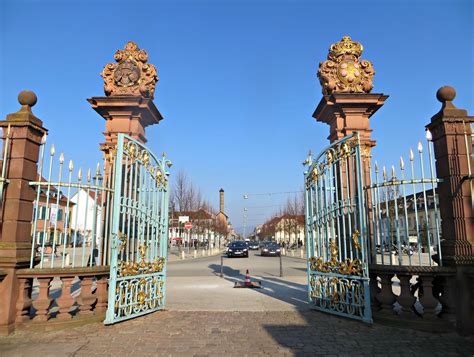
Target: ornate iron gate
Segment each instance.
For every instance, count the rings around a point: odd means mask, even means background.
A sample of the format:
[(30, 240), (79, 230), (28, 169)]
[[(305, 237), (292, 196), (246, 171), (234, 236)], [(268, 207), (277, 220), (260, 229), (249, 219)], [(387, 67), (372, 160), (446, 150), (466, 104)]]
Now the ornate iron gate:
[(308, 265), (308, 290), (310, 303), (319, 310), (372, 323), (370, 303), (367, 251), (367, 235), (360, 149), (358, 132), (335, 142), (324, 150), (313, 160), (311, 153), (305, 163), (309, 167), (305, 173), (305, 219)]
[(160, 160), (146, 147), (126, 135), (119, 134), (114, 167), (114, 196), (111, 235), (110, 268), (110, 277), (108, 295), (108, 308), (104, 324), (111, 324), (165, 308), (166, 277), (166, 262), (168, 238), (168, 205), (169, 199), (167, 166), (171, 167), (171, 162), (164, 157)]

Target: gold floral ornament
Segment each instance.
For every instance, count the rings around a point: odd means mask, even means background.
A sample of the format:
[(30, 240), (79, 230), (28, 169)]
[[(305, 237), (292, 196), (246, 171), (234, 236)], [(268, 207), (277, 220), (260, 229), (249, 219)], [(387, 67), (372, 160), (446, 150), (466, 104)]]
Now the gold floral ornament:
[(157, 72), (155, 66), (147, 63), (148, 59), (148, 53), (144, 50), (139, 48), (133, 41), (129, 41), (125, 46), (124, 50), (117, 50), (114, 56), (117, 63), (110, 63), (105, 66), (101, 74), (104, 80), (104, 91), (107, 96), (120, 95), (125, 95), (142, 96), (148, 98), (153, 98), (156, 84), (158, 80)]
[[(329, 245), (330, 253), (331, 257), (329, 261), (324, 262), (322, 257), (314, 257), (309, 258), (310, 268), (312, 271), (316, 271), (326, 273), (338, 273), (343, 275), (347, 275), (362, 276), (363, 272), (363, 267), (362, 262), (358, 259), (351, 260), (347, 259), (341, 262), (338, 261), (338, 248), (336, 243), (330, 238)], [(354, 240), (354, 234), (353, 237)]]
[(152, 262), (146, 262), (146, 253), (148, 248), (149, 247), (143, 244), (140, 244), (139, 249), (140, 261), (139, 263), (131, 261), (127, 262), (128, 261), (119, 260), (118, 265), (118, 273), (119, 277), (124, 276), (133, 276), (143, 274), (147, 274), (151, 273), (162, 272), (165, 264), (165, 257), (154, 258)]
[(318, 177), (319, 177), (319, 173), (317, 167), (315, 166), (311, 172), (311, 177), (313, 181), (317, 181)]
[(360, 59), (363, 49), (362, 44), (355, 42), (348, 36), (344, 36), (341, 41), (331, 45), (328, 56), (326, 61), (320, 63), (318, 72), (317, 74), (322, 87), (322, 91), (324, 95), (329, 95), (333, 93), (369, 93), (373, 87), (372, 81), (375, 73), (372, 63), (369, 61)]

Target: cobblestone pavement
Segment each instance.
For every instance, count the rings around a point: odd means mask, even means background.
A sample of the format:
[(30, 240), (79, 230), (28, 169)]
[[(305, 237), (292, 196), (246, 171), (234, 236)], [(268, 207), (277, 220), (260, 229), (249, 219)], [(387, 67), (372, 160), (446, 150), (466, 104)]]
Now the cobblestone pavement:
[(358, 322), (340, 318), (313, 311), (251, 312), (203, 312), (163, 311), (137, 319), (107, 327), (99, 323), (47, 333), (41, 332), (20, 331), (9, 337), (0, 338), (0, 356), (126, 356), (130, 355), (147, 356), (257, 356), (265, 355), (276, 356), (315, 356), (319, 355), (346, 356), (366, 355), (373, 356), (474, 356), (474, 338), (461, 337), (455, 334), (433, 334), (379, 325), (368, 326)]

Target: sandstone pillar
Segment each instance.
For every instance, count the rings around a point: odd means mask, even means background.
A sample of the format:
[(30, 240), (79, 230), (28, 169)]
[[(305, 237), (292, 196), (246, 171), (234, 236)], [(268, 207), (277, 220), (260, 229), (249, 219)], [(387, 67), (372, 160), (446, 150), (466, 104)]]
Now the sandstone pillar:
[[(155, 87), (158, 78), (155, 66), (147, 63), (148, 55), (146, 51), (140, 48), (130, 40), (125, 46), (124, 50), (118, 50), (113, 57), (117, 63), (110, 63), (105, 66), (101, 74), (104, 80), (104, 87), (105, 97), (94, 97), (87, 99), (95, 111), (105, 119), (104, 142), (100, 144), (100, 150), (104, 152), (104, 182), (107, 187), (112, 188), (113, 164), (115, 157), (115, 147), (117, 143), (119, 133), (123, 133), (144, 144), (147, 142), (145, 128), (150, 125), (157, 124), (163, 119), (153, 101)], [(102, 227), (106, 227), (107, 223), (104, 214)], [(104, 255), (107, 252), (103, 249)]]
[[(312, 115), (316, 120), (328, 124), (331, 130), (328, 138), (331, 143), (355, 132), (359, 133), (362, 164), (361, 173), (363, 186), (370, 185), (370, 167), (371, 149), (377, 143), (371, 137), (370, 117), (382, 107), (388, 96), (380, 93), (371, 93), (373, 86), (372, 81), (375, 73), (371, 61), (360, 59), (364, 48), (360, 43), (352, 41), (349, 36), (344, 36), (341, 41), (331, 45), (327, 59), (319, 64), (318, 77), (322, 87), (323, 97)], [(369, 191), (364, 191), (366, 205), (369, 217), (368, 224), (369, 236), (371, 236), (371, 199)], [(349, 191), (354, 195), (356, 188), (347, 187), (343, 180), (338, 197), (347, 196)], [(346, 167), (341, 165), (340, 174), (344, 179)], [(348, 173), (349, 178), (355, 172), (352, 166)]]
[(441, 110), (433, 116), (427, 127), (431, 132), (436, 162), (437, 177), (442, 180), (438, 185), (437, 192), (439, 199), (439, 205), (443, 240), (441, 244), (442, 259), (443, 265), (456, 267), (456, 310), (457, 328), (461, 331), (474, 333), (474, 295), (471, 278), (474, 267), (474, 220), (472, 200), (473, 177), (471, 172), (474, 168), (472, 157), (472, 132), (471, 123), (474, 122), (474, 117), (468, 115), (466, 110), (457, 108), (453, 103), (456, 93), (453, 87), (444, 86), (437, 91), (437, 98), (442, 104)]
[(7, 161), (1, 164), (6, 165), (6, 177), (8, 181), (4, 187), (3, 202), (1, 213), (0, 250), (0, 269), (7, 273), (5, 280), (0, 284), (0, 334), (7, 334), (12, 331), (16, 315), (16, 304), (19, 292), (19, 281), (16, 276), (16, 269), (29, 267), (31, 248), (31, 225), (35, 192), (29, 185), (29, 181), (37, 181), (37, 166), (39, 155), (39, 149), (43, 137), (47, 132), (41, 120), (34, 116), (30, 108), (36, 104), (37, 99), (35, 93), (23, 90), (17, 98), (22, 106), (18, 112), (7, 115), (6, 120), (0, 121), (0, 125), (4, 130), (4, 143), (10, 125), (10, 131), (7, 155)]

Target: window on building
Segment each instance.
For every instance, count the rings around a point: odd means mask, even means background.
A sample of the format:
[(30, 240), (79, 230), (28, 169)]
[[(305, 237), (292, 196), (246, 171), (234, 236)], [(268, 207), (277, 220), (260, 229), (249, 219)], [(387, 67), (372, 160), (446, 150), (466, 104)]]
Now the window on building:
[(40, 209), (40, 219), (45, 220), (46, 218), (47, 211), (47, 207), (43, 206), (41, 206)]

